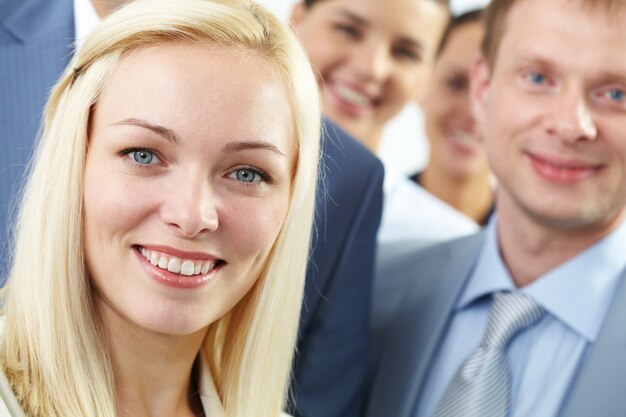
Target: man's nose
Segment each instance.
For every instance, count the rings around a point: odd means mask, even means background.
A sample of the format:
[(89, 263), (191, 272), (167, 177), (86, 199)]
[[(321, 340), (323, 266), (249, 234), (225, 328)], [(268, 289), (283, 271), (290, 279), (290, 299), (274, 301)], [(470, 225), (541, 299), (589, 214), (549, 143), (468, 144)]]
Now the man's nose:
[(595, 140), (597, 136), (597, 128), (594, 121), (583, 94), (576, 93), (556, 102), (553, 111), (552, 121), (549, 128), (553, 134), (562, 140), (572, 144), (580, 140)]

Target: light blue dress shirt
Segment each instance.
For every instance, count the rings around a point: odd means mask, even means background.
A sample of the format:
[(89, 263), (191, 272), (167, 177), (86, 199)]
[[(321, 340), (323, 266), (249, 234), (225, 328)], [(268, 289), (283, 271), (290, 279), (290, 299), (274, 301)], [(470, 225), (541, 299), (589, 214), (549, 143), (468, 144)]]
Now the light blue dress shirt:
[(552, 417), (558, 415), (564, 399), (590, 345), (595, 341), (613, 298), (617, 285), (626, 266), (626, 221), (609, 235), (586, 250), (523, 288), (517, 289), (499, 253), (496, 230), (497, 219), (493, 219), (487, 227), (485, 243), (463, 291), (460, 296), (450, 326), (431, 368), (417, 408), (417, 417), (431, 417), (451, 380), (462, 363), (480, 343), (487, 324), (491, 302), (490, 293), (506, 290), (525, 293), (545, 308), (547, 313), (537, 325), (518, 335), (509, 345), (508, 356), (511, 366), (511, 417)]

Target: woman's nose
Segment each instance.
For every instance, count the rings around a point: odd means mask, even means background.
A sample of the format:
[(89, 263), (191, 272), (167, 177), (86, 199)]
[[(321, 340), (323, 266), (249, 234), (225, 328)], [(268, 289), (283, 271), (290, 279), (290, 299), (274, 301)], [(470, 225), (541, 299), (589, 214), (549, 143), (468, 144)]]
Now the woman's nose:
[(386, 79), (389, 75), (391, 71), (391, 58), (388, 52), (388, 48), (383, 43), (371, 41), (362, 44), (355, 48), (352, 54), (353, 66), (358, 77), (363, 81), (369, 81), (380, 82)]
[(164, 195), (161, 211), (161, 217), (164, 222), (173, 227), (184, 237), (194, 237), (204, 232), (212, 232), (218, 229), (219, 223), (217, 205), (217, 199), (212, 187), (206, 176), (198, 175), (188, 175), (175, 182), (170, 189), (169, 195)]

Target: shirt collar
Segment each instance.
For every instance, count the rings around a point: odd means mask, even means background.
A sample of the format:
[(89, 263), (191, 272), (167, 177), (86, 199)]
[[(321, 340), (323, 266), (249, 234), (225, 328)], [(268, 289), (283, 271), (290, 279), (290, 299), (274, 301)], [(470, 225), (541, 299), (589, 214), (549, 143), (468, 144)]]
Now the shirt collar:
[(85, 37), (99, 24), (101, 20), (94, 7), (91, 0), (73, 0), (74, 19), (75, 31), (75, 50), (79, 49)]
[(225, 413), (222, 404), (209, 368), (208, 362), (202, 349), (199, 353), (199, 379), (198, 384), (201, 401), (205, 415), (213, 417), (224, 417)]
[(522, 289), (517, 289), (500, 255), (496, 231), (497, 221), (495, 216), (486, 228), (486, 237), (475, 268), (456, 306), (458, 310), (467, 308), (479, 299), (494, 292), (507, 290), (524, 292), (540, 304), (555, 318), (590, 342), (595, 340), (612, 301), (618, 284), (626, 267), (626, 257), (623, 250), (626, 245), (626, 222), (622, 223), (618, 228), (604, 238), (571, 259), (550, 271)]

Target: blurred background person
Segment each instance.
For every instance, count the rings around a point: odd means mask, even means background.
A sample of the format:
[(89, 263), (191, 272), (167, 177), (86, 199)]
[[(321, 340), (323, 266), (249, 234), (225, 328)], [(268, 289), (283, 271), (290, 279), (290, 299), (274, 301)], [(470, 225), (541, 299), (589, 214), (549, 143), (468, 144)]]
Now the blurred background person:
[(420, 95), (427, 85), (436, 48), (448, 18), (447, 1), (440, 0), (306, 0), (295, 4), (291, 17), (293, 25), (302, 41), (313, 65), (318, 71), (325, 115), (369, 148), (373, 153), (377, 152), (385, 125), (394, 116), (413, 98)]
[(425, 119), (425, 131), (430, 144), (430, 153), (428, 162), (424, 170), (411, 176), (411, 179), (428, 191), (480, 225), (486, 224), (494, 205), (494, 190), (488, 165), (483, 147), (483, 140), (471, 110), (469, 98), (469, 72), (474, 59), (478, 55), (484, 32), (480, 9), (466, 13), (452, 19), (445, 32), (437, 53), (432, 80), (421, 104)]
[[(303, 321), (310, 305), (317, 310), (314, 318), (302, 325), (304, 343), (296, 360), (294, 392), (295, 396), (295, 415), (307, 417), (361, 417), (365, 398), (366, 378), (369, 350), (371, 288), (375, 264), (375, 248), (380, 216), (373, 208), (375, 203), (382, 207), (382, 192), (377, 171), (372, 169), (374, 157), (385, 124), (413, 97), (425, 88), (435, 50), (448, 18), (447, 2), (443, 0), (307, 0), (295, 3), (291, 15), (292, 25), (300, 38), (318, 75), (325, 115), (327, 116), (324, 166), (327, 183), (326, 204), (318, 204), (317, 210), (328, 210), (326, 221), (317, 223), (319, 230), (328, 235), (314, 242), (314, 250), (327, 251), (326, 256), (315, 259), (319, 268), (332, 270), (307, 281), (307, 285), (321, 283), (317, 290), (322, 296), (310, 303), (305, 299)], [(336, 263), (330, 263), (335, 253), (339, 254)], [(349, 138), (342, 130), (356, 138)]]
[(494, 196), (489, 168), (483, 149), (482, 138), (471, 110), (469, 98), (469, 76), (471, 65), (479, 53), (484, 31), (480, 10), (473, 10), (453, 18), (447, 26), (438, 49), (433, 74), (433, 78), (421, 103), (425, 117), (425, 125), (430, 144), (430, 160), (423, 172), (413, 175), (410, 179), (403, 177), (397, 178), (392, 189), (386, 195), (382, 227), (379, 234), (379, 249), (372, 304), (372, 338), (382, 338), (381, 330), (393, 315), (404, 293), (401, 289), (411, 284), (398, 278), (401, 274), (392, 273), (394, 265), (387, 261), (386, 254), (388, 247), (401, 248), (403, 242), (412, 242), (405, 247), (425, 247), (439, 242), (473, 233), (486, 222), (493, 210)]
[(425, 132), (430, 144), (429, 160), (424, 170), (413, 174), (409, 180), (396, 170), (387, 172), (385, 205), (381, 229), (378, 238), (381, 244), (406, 240), (420, 242), (424, 246), (473, 233), (486, 222), (493, 208), (493, 186), (482, 143), (481, 135), (477, 128), (469, 103), (469, 71), (474, 58), (478, 55), (483, 33), (480, 10), (473, 10), (450, 19), (437, 50), (431, 81), (423, 97), (419, 100), (425, 119)]

